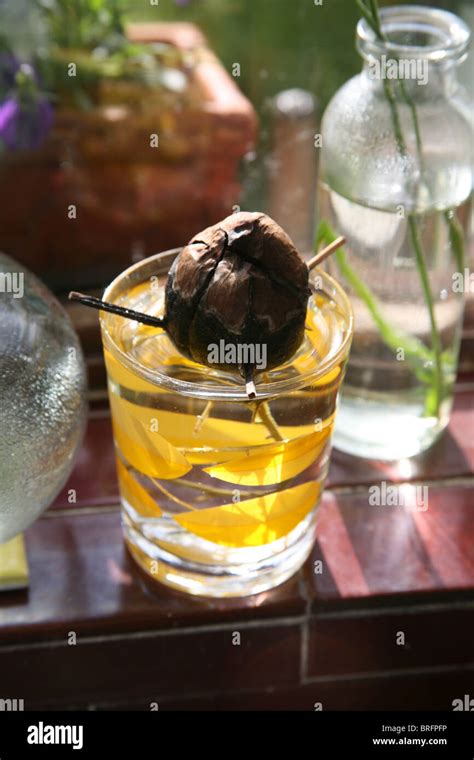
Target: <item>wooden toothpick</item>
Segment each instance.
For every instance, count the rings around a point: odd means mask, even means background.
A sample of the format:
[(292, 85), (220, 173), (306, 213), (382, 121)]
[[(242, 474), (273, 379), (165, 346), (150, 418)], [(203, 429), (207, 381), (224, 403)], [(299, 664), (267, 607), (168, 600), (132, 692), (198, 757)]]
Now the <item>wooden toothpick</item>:
[(345, 237), (341, 236), (336, 239), (329, 245), (320, 251), (312, 258), (307, 262), (308, 269), (311, 271), (314, 267), (318, 266), (336, 250), (343, 245), (346, 241)]

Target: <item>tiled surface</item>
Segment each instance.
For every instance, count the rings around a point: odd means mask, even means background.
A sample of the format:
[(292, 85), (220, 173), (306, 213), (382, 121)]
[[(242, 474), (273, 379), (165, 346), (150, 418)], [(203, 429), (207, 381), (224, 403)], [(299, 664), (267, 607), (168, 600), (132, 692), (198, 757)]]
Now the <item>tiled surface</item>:
[(309, 622), (307, 664), (307, 678), (366, 673), (377, 671), (398, 671), (414, 668), (460, 666), (474, 661), (474, 646), (472, 636), (474, 628), (474, 606), (461, 609), (452, 608), (448, 616), (442, 608), (435, 610), (421, 608), (416, 615), (411, 611), (388, 610), (370, 615), (335, 615), (315, 617)]
[(31, 584), (28, 592), (15, 592), (0, 595), (0, 631), (2, 641), (64, 639), (68, 631), (73, 630), (84, 636), (111, 633), (225, 623), (238, 620), (249, 621), (302, 615), (306, 604), (300, 592), (298, 576), (273, 591), (256, 595), (246, 600), (216, 600), (191, 598), (157, 584), (148, 583), (136, 569), (123, 544), (118, 509), (110, 511), (79, 512), (69, 516), (59, 515), (37, 521), (27, 532), (27, 547), (31, 569)]
[[(159, 700), (160, 709), (312, 709), (319, 700), (326, 709), (449, 709), (453, 699), (474, 691), (474, 579), (473, 378), (466, 377), (460, 385), (449, 431), (433, 450), (422, 457), (392, 466), (333, 454), (329, 483), (322, 502), (317, 541), (309, 560), (297, 576), (275, 590), (245, 599), (218, 601), (190, 598), (145, 580), (129, 558), (122, 541), (111, 427), (102, 387), (96, 387), (96, 402), (75, 470), (53, 507), (26, 532), (31, 578), (29, 591), (0, 594), (0, 693), (22, 693), (28, 707), (96, 706), (100, 709), (149, 709), (150, 701)], [(396, 486), (397, 507), (371, 506), (368, 488), (383, 483)], [(71, 632), (77, 635), (76, 646), (67, 643)], [(95, 372), (100, 386), (101, 367), (98, 362)], [(240, 633), (241, 644), (233, 644), (234, 633)], [(405, 635), (405, 644), (396, 644), (399, 633)]]
[(140, 710), (150, 710), (150, 702), (158, 700), (159, 710), (195, 710), (206, 711), (233, 710), (278, 710), (282, 711), (295, 710), (312, 712), (316, 709), (335, 710), (451, 710), (453, 699), (462, 698), (465, 693), (472, 694), (474, 681), (474, 669), (462, 668), (426, 671), (413, 674), (404, 672), (396, 675), (377, 675), (340, 678), (336, 680), (320, 679), (291, 688), (279, 686), (271, 686), (261, 690), (248, 690), (237, 692), (216, 693), (211, 692), (196, 696), (181, 695), (175, 696), (169, 695), (157, 696), (155, 692), (140, 700), (99, 704), (96, 709), (115, 710), (131, 709)]
[[(39, 702), (41, 706), (70, 704), (71, 700), (92, 702), (128, 698), (139, 698), (146, 694), (154, 695), (169, 694), (180, 696), (201, 690), (204, 683), (207, 689), (231, 691), (266, 686), (270, 677), (275, 684), (294, 684), (299, 676), (300, 641), (301, 635), (299, 625), (277, 625), (270, 627), (261, 626), (240, 629), (240, 645), (233, 644), (233, 629), (192, 631), (180, 634), (170, 631), (165, 635), (152, 632), (147, 635), (133, 635), (111, 638), (105, 643), (102, 637), (81, 640), (79, 635), (75, 646), (68, 643), (65, 637), (46, 646), (32, 645), (27, 648), (7, 647), (0, 649), (0, 671), (2, 675), (2, 693), (11, 694), (21, 693), (26, 705), (32, 706)], [(278, 669), (273, 668), (275, 661), (279, 663)]]
[(426, 485), (427, 511), (419, 511), (417, 504), (417, 486), (403, 483), (393, 494), (399, 501), (404, 500), (403, 506), (370, 506), (368, 488), (348, 493), (325, 492), (318, 530), (318, 539), (311, 558), (306, 567), (306, 577), (316, 609), (319, 602), (326, 600), (360, 599), (376, 596), (409, 595), (415, 592), (428, 592), (438, 598), (446, 591), (472, 590), (474, 582), (474, 483), (469, 482), (464, 485)]
[(336, 494), (327, 491), (323, 497), (316, 545), (304, 569), (295, 577), (273, 591), (238, 600), (217, 600), (190, 598), (146, 580), (137, 571), (123, 545), (118, 508), (77, 510), (67, 514), (55, 512), (35, 523), (27, 533), (27, 545), (31, 568), (30, 591), (0, 595), (0, 630), (2, 640), (62, 638), (71, 628), (85, 635), (165, 628), (296, 617), (302, 620), (309, 606), (313, 615), (333, 608), (343, 616), (349, 602), (352, 608), (364, 610), (372, 597), (382, 604), (407, 604), (417, 594), (437, 603), (443, 602), (449, 592), (471, 592), (474, 584), (474, 523), (472, 516), (474, 488), (467, 486), (428, 487), (428, 508), (426, 512), (418, 512), (409, 499), (417, 493), (413, 487), (402, 486), (406, 505), (402, 507), (377, 507), (368, 505), (368, 492)]

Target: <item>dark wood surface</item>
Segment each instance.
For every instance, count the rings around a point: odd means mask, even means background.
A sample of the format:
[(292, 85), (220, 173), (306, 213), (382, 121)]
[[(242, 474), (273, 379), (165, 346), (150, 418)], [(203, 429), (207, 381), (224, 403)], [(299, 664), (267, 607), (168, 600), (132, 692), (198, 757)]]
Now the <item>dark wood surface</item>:
[[(462, 375), (449, 429), (435, 447), (423, 456), (396, 464), (359, 460), (334, 451), (328, 482), (322, 501), (317, 541), (310, 558), (301, 572), (277, 589), (245, 599), (220, 601), (188, 597), (148, 581), (138, 570), (123, 546), (110, 421), (103, 385), (104, 375), (95, 335), (92, 331), (87, 339), (92, 409), (86, 436), (73, 473), (55, 503), (26, 533), (31, 579), (29, 591), (0, 594), (0, 697), (24, 697), (26, 708), (149, 709), (150, 702), (158, 702), (161, 709), (311, 709), (320, 701), (324, 709), (451, 709), (452, 700), (474, 692), (474, 444), (474, 377)], [(404, 507), (368, 506), (369, 487), (382, 481), (397, 485), (404, 498)], [(418, 510), (415, 499), (417, 485), (428, 486), (428, 509)]]

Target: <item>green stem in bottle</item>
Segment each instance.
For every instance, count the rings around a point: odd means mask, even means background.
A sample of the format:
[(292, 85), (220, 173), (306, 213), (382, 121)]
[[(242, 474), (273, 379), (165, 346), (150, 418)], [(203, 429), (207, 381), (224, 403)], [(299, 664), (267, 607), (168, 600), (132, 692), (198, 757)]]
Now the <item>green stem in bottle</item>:
[[(433, 354), (420, 340), (396, 330), (383, 318), (378, 301), (367, 285), (361, 280), (349, 263), (344, 248), (340, 248), (332, 255), (341, 274), (351, 287), (354, 292), (365, 305), (378, 329), (384, 342), (391, 350), (396, 351), (402, 349), (407, 360), (412, 365), (417, 377), (424, 382), (431, 382), (432, 376), (425, 366), (433, 363)], [(321, 221), (318, 230), (316, 247), (322, 242), (329, 244), (337, 237), (327, 222)]]
[(457, 218), (454, 210), (448, 210), (444, 212), (444, 217), (448, 228), (450, 243), (452, 249), (455, 257), (457, 269), (460, 274), (464, 272), (465, 262), (464, 237), (462, 228)]
[(435, 370), (434, 379), (435, 402), (434, 406), (437, 414), (443, 397), (444, 380), (443, 378), (442, 355), (442, 346), (439, 332), (437, 327), (433, 299), (431, 291), (425, 257), (421, 245), (416, 217), (413, 215), (408, 215), (408, 221), (413, 249), (415, 250), (416, 261), (420, 276), (425, 299), (429, 313), (432, 347), (434, 355)]
[(396, 98), (389, 81), (385, 79), (383, 81), (384, 91), (390, 107), (395, 137), (399, 153), (404, 156), (407, 155), (407, 150), (401, 127), (401, 124), (396, 103)]
[(356, 0), (356, 3), (359, 9), (362, 16), (373, 29), (375, 22), (372, 11), (366, 4), (364, 0)]
[(421, 133), (415, 104), (411, 96), (406, 89), (403, 80), (398, 81), (402, 96), (408, 107), (411, 113), (416, 143), (417, 152), (419, 163), (421, 173), (423, 168), (423, 155)]

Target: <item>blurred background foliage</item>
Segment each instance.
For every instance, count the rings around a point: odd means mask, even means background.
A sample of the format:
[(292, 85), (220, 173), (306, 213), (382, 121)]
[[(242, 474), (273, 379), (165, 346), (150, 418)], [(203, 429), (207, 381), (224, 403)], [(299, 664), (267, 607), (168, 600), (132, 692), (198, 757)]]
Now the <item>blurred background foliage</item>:
[[(104, 15), (103, 28), (117, 27), (117, 14), (129, 21), (179, 21), (196, 23), (206, 35), (212, 47), (230, 74), (234, 63), (240, 64), (240, 75), (236, 82), (254, 105), (260, 120), (260, 143), (254, 156), (250, 155), (244, 168), (245, 190), (242, 202), (245, 207), (262, 207), (264, 195), (264, 169), (269, 137), (270, 104), (273, 97), (283, 90), (296, 87), (309, 91), (317, 99), (319, 116), (336, 90), (360, 69), (360, 61), (354, 47), (355, 29), (360, 14), (355, 0), (0, 0), (0, 29), (17, 53), (30, 57), (50, 41), (51, 33), (37, 7), (59, 6), (70, 14), (73, 27), (75, 14), (83, 18), (82, 37), (96, 39), (97, 30), (88, 23), (88, 10), (99, 8)], [(457, 13), (474, 28), (474, 0), (416, 0), (417, 4), (432, 5)], [(472, 56), (469, 63), (465, 64), (461, 79), (473, 92)], [(380, 7), (395, 3), (379, 0)], [(409, 4), (402, 0), (397, 0), (397, 4)]]
[[(192, 21), (199, 25), (207, 36), (213, 48), (229, 70), (234, 62), (240, 63), (241, 71), (239, 85), (259, 111), (267, 98), (286, 88), (301, 87), (313, 92), (323, 108), (338, 88), (360, 68), (360, 61), (354, 47), (355, 27), (360, 15), (355, 0), (322, 0), (322, 5), (317, 5), (314, 0), (160, 0), (157, 6), (150, 5), (150, 0), (123, 0), (128, 17), (134, 20)], [(460, 14), (472, 27), (474, 19), (474, 0), (416, 0), (416, 4), (439, 7)], [(404, 0), (394, 2), (379, 0), (379, 6), (409, 4)]]
[[(124, 7), (127, 17), (134, 21), (188, 21), (196, 23), (206, 35), (213, 49), (230, 73), (234, 63), (240, 63), (240, 76), (236, 81), (255, 107), (260, 120), (260, 141), (254, 156), (250, 155), (243, 169), (244, 191), (240, 202), (244, 208), (266, 208), (267, 159), (271, 137), (271, 101), (276, 94), (289, 88), (304, 88), (315, 97), (320, 117), (330, 99), (341, 85), (360, 70), (361, 62), (355, 48), (355, 30), (360, 14), (355, 0), (314, 0), (158, 0), (158, 5), (151, 5), (157, 0), (124, 0)], [(474, 0), (412, 0), (412, 4), (435, 6), (459, 14), (474, 29)], [(461, 80), (473, 93), (472, 54), (469, 63), (465, 64)], [(379, 6), (410, 4), (405, 0), (379, 0)]]
[[(355, 0), (0, 0), (0, 30), (19, 54), (30, 55), (51, 36), (51, 23), (48, 30), (39, 20), (38, 6), (52, 9), (51, 20), (57, 15), (55, 5), (71, 15), (70, 31), (73, 40), (79, 36), (97, 40), (97, 31), (88, 23), (89, 5), (93, 10), (97, 6), (104, 17), (103, 27), (117, 26), (117, 15), (124, 13), (125, 20), (142, 21), (188, 21), (196, 23), (207, 36), (213, 48), (230, 72), (235, 62), (240, 63), (241, 73), (238, 84), (260, 112), (265, 103), (265, 99), (286, 88), (301, 87), (313, 92), (323, 108), (337, 88), (359, 69), (360, 63), (354, 47), (355, 26), (360, 15)], [(417, 0), (417, 4), (432, 5), (460, 14), (472, 26), (474, 22), (474, 0)], [(82, 19), (81, 36), (78, 28), (74, 33), (76, 15)], [(403, 0), (394, 3), (379, 0), (380, 7), (392, 4), (408, 4)], [(466, 72), (465, 81), (473, 78)], [(64, 24), (57, 35), (64, 31)]]

